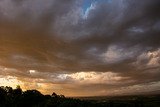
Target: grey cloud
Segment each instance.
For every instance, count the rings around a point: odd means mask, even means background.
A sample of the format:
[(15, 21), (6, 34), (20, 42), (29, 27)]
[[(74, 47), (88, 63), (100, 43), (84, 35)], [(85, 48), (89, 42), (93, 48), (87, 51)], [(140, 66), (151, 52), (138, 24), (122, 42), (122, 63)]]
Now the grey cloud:
[[(160, 21), (159, 9), (160, 1), (158, 0), (140, 0), (142, 1), (134, 0), (113, 0), (110, 2), (99, 2), (95, 3), (94, 8), (89, 11), (86, 18), (83, 17), (82, 6), (82, 1), (74, 0), (29, 0), (25, 1), (15, 0), (2, 0), (0, 3), (0, 15), (1, 13), (0, 22), (0, 66), (16, 69), (19, 73), (10, 73), (10, 75), (20, 75), (29, 78), (30, 75), (26, 74), (29, 70), (36, 70), (40, 73), (59, 73), (63, 71), (70, 73), (78, 72), (82, 71), (87, 72), (91, 71), (100, 72), (106, 72), (111, 71), (119, 74), (123, 77), (129, 76), (131, 80), (137, 81), (136, 84), (155, 81), (159, 81), (159, 66), (146, 68), (147, 64), (150, 59), (139, 60), (140, 55), (150, 52), (156, 52), (160, 47), (160, 29), (159, 31)], [(47, 79), (48, 76), (44, 77), (39, 75), (34, 78), (43, 78)], [(158, 53), (157, 62), (160, 57)], [(113, 45), (117, 48), (112, 49)], [(54, 78), (56, 78), (56, 74)]]

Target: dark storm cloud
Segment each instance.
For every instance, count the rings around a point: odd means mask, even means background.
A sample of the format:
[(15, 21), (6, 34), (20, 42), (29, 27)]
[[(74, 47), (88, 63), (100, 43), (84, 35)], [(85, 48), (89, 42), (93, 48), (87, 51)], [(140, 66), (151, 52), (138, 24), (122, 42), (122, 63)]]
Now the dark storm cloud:
[[(129, 84), (137, 84), (156, 81), (159, 81), (160, 69), (160, 17), (159, 13), (160, 9), (160, 0), (115, 0), (99, 2), (98, 1), (92, 4), (85, 14), (83, 14), (82, 5), (83, 2), (78, 0), (15, 0), (1, 0), (0, 5), (0, 66), (17, 70), (16, 72), (10, 72), (13, 70), (8, 71), (9, 75), (17, 76), (18, 77), (51, 79), (53, 82), (51, 74), (53, 74), (55, 79), (58, 74), (81, 72), (88, 72), (92, 71), (97, 72), (110, 72), (117, 73), (123, 77), (129, 77), (126, 81), (133, 81)], [(33, 76), (28, 74), (29, 70), (35, 70), (40, 73)], [(1, 74), (5, 70), (1, 70)], [(128, 84), (124, 84), (126, 87)], [(69, 77), (68, 81), (70, 81)]]

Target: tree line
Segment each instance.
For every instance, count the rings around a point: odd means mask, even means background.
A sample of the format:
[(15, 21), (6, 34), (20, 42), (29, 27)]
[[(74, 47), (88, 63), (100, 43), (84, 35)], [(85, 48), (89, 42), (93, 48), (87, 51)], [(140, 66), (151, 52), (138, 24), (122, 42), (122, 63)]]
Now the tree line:
[(18, 85), (16, 89), (11, 88), (13, 87), (5, 86), (1, 86), (0, 89), (0, 107), (160, 107), (160, 103), (159, 98), (160, 100), (160, 95), (154, 96), (133, 97), (129, 96), (127, 99), (124, 97), (118, 98), (120, 99), (115, 98), (104, 100), (86, 100), (71, 98), (67, 98), (63, 95), (58, 95), (54, 92), (53, 91), (52, 95), (44, 95), (38, 91), (36, 90), (30, 90), (22, 91), (22, 89)]
[(80, 99), (67, 98), (63, 95), (57, 95), (54, 91), (52, 95), (44, 95), (37, 90), (30, 90), (22, 91), (22, 90), (19, 85), (16, 89), (11, 88), (13, 87), (5, 86), (6, 87), (2, 86), (0, 88), (0, 107), (88, 107), (92, 104), (86, 101), (78, 100)]

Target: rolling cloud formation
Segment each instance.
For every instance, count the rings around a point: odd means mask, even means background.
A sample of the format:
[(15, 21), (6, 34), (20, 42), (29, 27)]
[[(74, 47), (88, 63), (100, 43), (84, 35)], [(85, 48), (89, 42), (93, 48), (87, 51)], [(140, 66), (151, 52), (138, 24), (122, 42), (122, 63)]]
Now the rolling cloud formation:
[[(83, 0), (1, 0), (0, 5), (0, 78), (8, 78), (13, 77), (24, 84), (24, 88), (35, 88), (45, 91), (41, 88), (45, 86), (48, 93), (54, 90), (69, 95), (91, 95), (95, 92), (99, 95), (118, 93), (124, 93), (124, 89), (128, 93), (134, 93), (144, 91), (154, 91), (160, 89), (160, 13), (160, 0), (111, 0), (93, 1), (90, 6), (84, 12), (83, 8), (84, 2)], [(89, 90), (93, 89), (92, 94)], [(33, 84), (28, 85), (31, 81)]]

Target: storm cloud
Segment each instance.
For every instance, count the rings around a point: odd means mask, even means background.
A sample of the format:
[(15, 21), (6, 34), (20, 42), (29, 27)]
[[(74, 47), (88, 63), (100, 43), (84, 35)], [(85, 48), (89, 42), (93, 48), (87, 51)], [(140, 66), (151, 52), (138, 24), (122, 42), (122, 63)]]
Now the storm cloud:
[[(125, 93), (136, 93), (134, 88), (139, 88), (137, 92), (141, 92), (145, 89), (149, 91), (154, 91), (160, 88), (159, 82), (160, 80), (160, 43), (160, 0), (101, 0), (93, 0), (87, 9), (82, 8), (85, 4), (84, 0), (6, 0), (1, 0), (0, 4), (0, 74), (1, 78), (6, 78), (13, 77), (22, 82), (24, 88), (35, 88), (44, 91), (40, 84), (46, 85), (46, 92), (49, 93), (55, 90), (55, 91), (69, 95), (93, 95), (88, 91), (91, 89), (99, 95), (118, 93), (124, 93), (123, 90), (129, 90)], [(28, 84), (33, 81), (33, 84)]]

